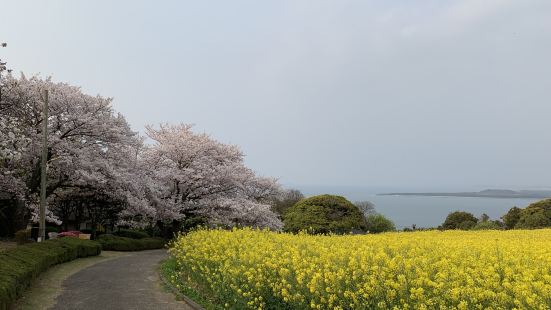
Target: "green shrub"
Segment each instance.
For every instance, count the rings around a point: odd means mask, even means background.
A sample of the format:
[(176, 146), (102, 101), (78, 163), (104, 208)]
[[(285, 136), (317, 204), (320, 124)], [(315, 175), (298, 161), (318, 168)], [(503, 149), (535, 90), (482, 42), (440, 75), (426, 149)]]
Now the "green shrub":
[(24, 230), (20, 230), (15, 233), (15, 239), (18, 245), (21, 245), (27, 243), (32, 242), (31, 230), (29, 229), (22, 229)]
[(473, 230), (500, 230), (504, 228), (496, 221), (491, 221), (487, 220), (489, 221), (482, 221), (478, 223), (471, 228)]
[(466, 212), (460, 211), (456, 211), (451, 213), (446, 217), (445, 221), (442, 226), (443, 229), (457, 229), (468, 230), (472, 228), (477, 224), (478, 220), (473, 214)]
[(362, 214), (358, 208), (344, 197), (329, 195), (320, 195), (301, 200), (285, 212), (284, 219), (284, 230), (290, 232), (298, 232), (304, 230), (316, 234), (336, 233), (341, 234), (353, 231), (366, 231), (366, 223)]
[(477, 222), (470, 220), (466, 220), (464, 221), (459, 223), (455, 229), (464, 230), (469, 230), (474, 228), (477, 224)]
[(366, 220), (367, 224), (367, 231), (370, 233), (380, 233), (384, 232), (395, 231), (396, 229), (394, 223), (381, 214), (372, 214), (367, 216)]
[(135, 239), (123, 237), (116, 236), (108, 234), (105, 234), (98, 237), (97, 241), (101, 243), (103, 250), (122, 251), (135, 251), (155, 249), (159, 249), (164, 247), (166, 243), (165, 239), (157, 238), (149, 238)]
[(515, 226), (515, 228), (529, 229), (551, 227), (551, 199), (545, 199), (540, 201), (533, 203), (524, 209), (520, 210), (520, 215), (518, 221)]
[(113, 235), (121, 237), (123, 237), (135, 239), (141, 239), (150, 237), (149, 234), (143, 231), (132, 230), (128, 229), (122, 229), (118, 231), (113, 233)]
[(514, 229), (517, 224), (520, 218), (521, 213), (522, 209), (515, 206), (508, 211), (507, 214), (503, 215), (502, 218), (503, 221), (506, 229)]
[(12, 304), (39, 274), (54, 265), (76, 259), (75, 258), (99, 255), (101, 251), (101, 245), (93, 241), (70, 238), (65, 238), (61, 239), (49, 240), (43, 242), (23, 245), (10, 249), (0, 253), (0, 310), (10, 309)]
[[(152, 237), (156, 237), (161, 236), (161, 229), (156, 225), (152, 225), (154, 226), (149, 226), (143, 229), (145, 230), (142, 230), (148, 234), (148, 235)], [(172, 237), (171, 235), (170, 237)]]
[(515, 228), (526, 229), (530, 229), (543, 228), (551, 226), (551, 221), (543, 209), (535, 208), (525, 208), (521, 213), (520, 219), (515, 226)]

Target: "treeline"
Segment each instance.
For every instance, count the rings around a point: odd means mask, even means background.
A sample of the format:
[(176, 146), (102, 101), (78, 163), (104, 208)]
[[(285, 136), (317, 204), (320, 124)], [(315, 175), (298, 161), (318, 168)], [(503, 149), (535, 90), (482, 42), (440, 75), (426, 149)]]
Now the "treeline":
[(462, 211), (453, 212), (449, 214), (439, 229), (456, 229), (469, 230), (498, 229), (534, 229), (551, 227), (551, 199), (545, 199), (531, 204), (525, 208), (513, 207), (499, 219), (491, 220), (488, 215), (484, 214), (479, 218), (470, 213)]
[[(323, 234), (334, 233), (338, 234), (349, 233), (376, 233), (392, 231), (396, 231), (396, 227), (392, 221), (376, 211), (374, 206), (371, 202), (363, 201), (352, 203), (342, 196), (322, 195), (306, 198), (297, 190), (288, 191), (288, 196), (276, 203), (276, 209), (284, 225), (283, 230), (289, 232), (298, 232), (303, 231), (315, 234)], [(525, 208), (513, 207), (499, 219), (491, 219), (487, 214), (483, 214), (478, 218), (471, 213), (463, 211), (455, 211), (450, 213), (439, 227), (418, 227), (414, 225), (404, 228), (403, 231), (433, 230), (494, 230), (517, 229), (534, 229), (551, 227), (551, 199), (545, 199), (531, 204)]]

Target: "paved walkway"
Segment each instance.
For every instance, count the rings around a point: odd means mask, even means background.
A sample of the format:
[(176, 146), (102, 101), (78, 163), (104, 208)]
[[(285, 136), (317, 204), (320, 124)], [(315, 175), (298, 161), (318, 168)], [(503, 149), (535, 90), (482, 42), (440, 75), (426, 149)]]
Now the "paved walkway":
[(163, 290), (158, 274), (158, 263), (167, 256), (165, 249), (149, 251), (136, 252), (131, 255), (99, 263), (75, 273), (63, 282), (63, 292), (56, 298), (56, 305), (51, 309), (58, 310), (88, 310), (97, 309), (106, 310), (133, 309), (146, 310), (151, 309), (155, 310), (176, 309), (193, 310), (189, 305), (182, 301), (177, 301), (173, 295)]

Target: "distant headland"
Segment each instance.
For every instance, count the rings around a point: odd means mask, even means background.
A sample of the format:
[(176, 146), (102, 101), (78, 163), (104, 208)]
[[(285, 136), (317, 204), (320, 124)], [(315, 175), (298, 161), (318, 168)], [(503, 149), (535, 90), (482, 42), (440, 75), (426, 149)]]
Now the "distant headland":
[(498, 198), (551, 198), (551, 190), (519, 190), (519, 191), (503, 189), (487, 189), (477, 192), (431, 192), (409, 193), (383, 193), (377, 195), (386, 196), (427, 196), (450, 197), (475, 197)]

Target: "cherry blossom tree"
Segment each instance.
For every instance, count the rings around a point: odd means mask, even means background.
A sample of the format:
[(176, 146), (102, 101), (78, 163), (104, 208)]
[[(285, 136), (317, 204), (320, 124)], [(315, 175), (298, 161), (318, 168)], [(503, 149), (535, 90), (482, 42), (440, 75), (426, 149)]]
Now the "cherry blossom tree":
[(243, 225), (281, 229), (281, 222), (268, 203), (269, 198), (277, 193), (280, 189), (275, 179), (259, 177), (243, 164), (243, 155), (237, 146), (220, 143), (206, 134), (197, 134), (192, 131), (192, 125), (182, 124), (178, 125), (162, 125), (158, 128), (146, 127), (147, 136), (155, 143), (143, 153), (143, 161), (149, 168), (150, 178), (154, 180), (157, 203), (161, 208), (175, 211), (182, 217), (196, 215), (203, 215), (213, 224), (221, 224), (226, 226)]
[[(35, 77), (28, 79), (23, 75), (19, 79), (9, 76), (5, 80), (2, 101), (0, 105), (0, 129), (3, 135), (0, 139), (0, 168), (2, 172), (0, 182), (0, 190), (19, 195), (25, 200), (32, 211), (37, 202), (40, 180), (40, 157), (42, 128), (44, 120), (42, 114), (43, 101), (40, 95), (45, 88), (49, 90), (48, 149), (48, 173), (47, 194), (48, 200), (61, 197), (68, 192), (79, 190), (84, 191), (108, 192), (127, 203), (132, 203), (139, 199), (139, 195), (133, 195), (129, 193), (133, 189), (130, 185), (133, 178), (129, 176), (133, 168), (131, 158), (135, 156), (134, 150), (140, 147), (143, 142), (137, 133), (133, 132), (123, 116), (115, 113), (111, 106), (111, 99), (83, 94), (79, 88), (63, 83), (55, 83), (50, 79)], [(131, 195), (132, 201), (124, 200)], [(51, 220), (57, 221), (52, 215)]]

